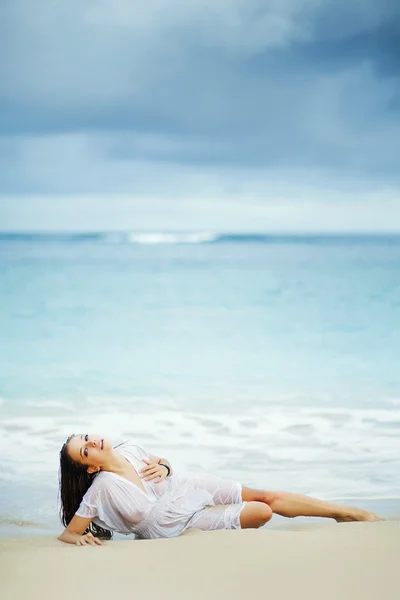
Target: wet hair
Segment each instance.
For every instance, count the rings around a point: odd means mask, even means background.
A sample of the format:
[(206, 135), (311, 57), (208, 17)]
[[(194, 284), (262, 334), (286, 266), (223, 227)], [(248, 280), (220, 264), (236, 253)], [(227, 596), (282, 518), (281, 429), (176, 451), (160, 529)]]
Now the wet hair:
[[(72, 459), (68, 451), (68, 444), (75, 434), (71, 434), (62, 447), (60, 453), (59, 488), (60, 516), (62, 523), (66, 528), (69, 524), (79, 507), (83, 497), (95, 479), (97, 473), (89, 474), (86, 466)], [(112, 539), (112, 532), (91, 522), (88, 528), (84, 533), (90, 532), (95, 536), (104, 539)]]

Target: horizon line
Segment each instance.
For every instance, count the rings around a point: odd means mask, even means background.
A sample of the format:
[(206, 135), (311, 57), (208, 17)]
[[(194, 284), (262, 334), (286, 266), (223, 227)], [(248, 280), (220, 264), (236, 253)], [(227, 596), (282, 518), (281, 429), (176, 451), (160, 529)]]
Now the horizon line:
[(88, 235), (129, 234), (146, 234), (150, 235), (155, 234), (186, 235), (220, 235), (224, 236), (228, 235), (243, 236), (299, 237), (312, 236), (400, 236), (400, 229), (392, 230), (359, 230), (355, 229), (343, 230), (266, 230), (240, 230), (232, 229), (228, 230), (218, 229), (153, 229), (149, 228), (135, 229), (130, 228), (124, 229), (117, 229), (8, 229), (0, 230), (0, 236), (17, 236), (30, 235), (34, 236), (59, 235), (79, 236)]

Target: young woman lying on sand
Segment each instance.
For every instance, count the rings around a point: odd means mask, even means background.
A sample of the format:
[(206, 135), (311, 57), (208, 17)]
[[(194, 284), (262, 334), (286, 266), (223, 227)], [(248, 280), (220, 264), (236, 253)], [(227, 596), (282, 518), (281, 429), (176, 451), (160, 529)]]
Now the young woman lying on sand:
[(99, 538), (110, 539), (114, 530), (126, 535), (133, 533), (140, 538), (165, 538), (177, 536), (187, 529), (196, 528), (204, 530), (257, 528), (269, 521), (274, 513), (287, 517), (306, 516), (335, 518), (337, 522), (350, 521), (376, 521), (380, 519), (373, 512), (332, 504), (309, 497), (290, 493), (250, 489), (237, 482), (202, 473), (174, 473), (168, 460), (150, 454), (140, 447), (130, 442), (126, 442), (114, 448), (110, 440), (98, 435), (71, 435), (62, 447), (60, 454), (60, 479), (61, 519), (66, 528), (59, 539), (67, 543), (79, 545), (102, 545)]

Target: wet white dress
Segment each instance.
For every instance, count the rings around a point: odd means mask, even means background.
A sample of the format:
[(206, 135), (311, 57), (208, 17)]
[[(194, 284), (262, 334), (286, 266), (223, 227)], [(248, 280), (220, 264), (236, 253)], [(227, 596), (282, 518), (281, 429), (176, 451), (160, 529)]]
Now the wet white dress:
[[(240, 514), (245, 505), (241, 496), (242, 487), (240, 483), (224, 479), (208, 474), (200, 474), (185, 472), (174, 474), (159, 483), (142, 480), (145, 492), (132, 482), (114, 473), (102, 471), (96, 477), (83, 498), (76, 515), (86, 518), (92, 518), (94, 523), (107, 529), (127, 535), (132, 533), (141, 538), (158, 538), (175, 537), (190, 527), (205, 530), (228, 529), (240, 529)], [(142, 459), (148, 459), (149, 455), (144, 449), (129, 442), (118, 447), (118, 451), (129, 461), (138, 473), (145, 464)]]

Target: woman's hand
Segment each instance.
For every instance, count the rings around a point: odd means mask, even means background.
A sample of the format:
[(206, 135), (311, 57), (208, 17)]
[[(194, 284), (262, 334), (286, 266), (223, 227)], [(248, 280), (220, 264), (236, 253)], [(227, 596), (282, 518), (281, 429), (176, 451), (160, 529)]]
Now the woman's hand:
[(143, 459), (147, 466), (140, 470), (141, 477), (145, 479), (145, 481), (149, 481), (155, 479), (154, 483), (159, 483), (167, 477), (168, 473), (168, 469), (163, 465), (153, 462), (148, 461), (150, 460)]
[(95, 546), (96, 545), (102, 545), (101, 541), (97, 538), (91, 533), (87, 533), (79, 537), (76, 542), (75, 545), (80, 546), (91, 545)]

